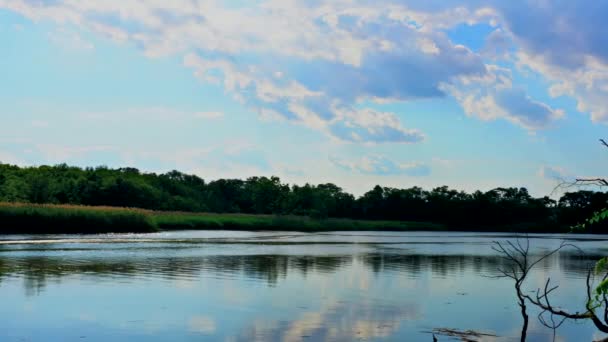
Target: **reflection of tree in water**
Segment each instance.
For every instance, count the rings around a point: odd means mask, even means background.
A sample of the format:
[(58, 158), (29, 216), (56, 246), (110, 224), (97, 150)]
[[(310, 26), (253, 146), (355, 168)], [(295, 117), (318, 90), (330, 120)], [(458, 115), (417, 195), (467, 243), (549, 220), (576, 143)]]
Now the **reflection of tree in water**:
[(472, 271), (477, 274), (496, 270), (496, 266), (502, 262), (501, 258), (494, 256), (447, 255), (418, 255), (414, 254), (410, 255), (392, 254), (366, 254), (359, 258), (372, 269), (376, 273), (388, 271), (404, 272), (412, 276), (417, 277), (421, 273), (430, 271), (435, 276), (445, 278), (445, 277), (460, 274), (467, 271)]
[(39, 294), (46, 286), (49, 281), (60, 282), (62, 278), (72, 276), (93, 277), (103, 280), (113, 280), (120, 277), (126, 277), (175, 279), (196, 278), (205, 274), (231, 277), (238, 276), (265, 281), (270, 286), (276, 285), (280, 279), (284, 279), (290, 272), (298, 272), (305, 276), (310, 273), (331, 273), (352, 262), (352, 256), (298, 256), (276, 255), (242, 255), (234, 256), (144, 258), (137, 257), (125, 258), (99, 258), (77, 259), (53, 257), (0, 257), (0, 282), (7, 277), (23, 278), (25, 291), (28, 296)]
[(128, 263), (120, 262), (75, 261), (69, 259), (55, 258), (38, 256), (36, 257), (0, 258), (0, 281), (6, 277), (18, 277), (23, 279), (23, 285), (27, 296), (38, 295), (45, 288), (50, 281), (60, 283), (64, 277), (76, 275), (103, 275), (122, 274), (126, 275), (135, 273), (136, 269)]
[(309, 272), (316, 273), (331, 273), (335, 272), (342, 267), (352, 264), (352, 258), (349, 254), (348, 256), (295, 256), (290, 259), (290, 268), (300, 271), (305, 277)]
[(352, 262), (352, 256), (303, 256), (281, 255), (247, 255), (243, 256), (215, 256), (202, 259), (204, 272), (221, 273), (231, 274), (238, 273), (242, 274), (248, 278), (258, 279), (266, 281), (268, 285), (272, 286), (276, 285), (279, 279), (283, 279), (291, 272), (297, 271), (304, 276), (311, 272), (316, 273), (332, 273)]
[[(434, 255), (369, 253), (357, 257), (375, 273), (388, 272), (404, 272), (412, 276), (417, 277), (420, 273), (430, 271), (434, 276), (443, 278), (460, 274), (471, 271), (476, 274), (481, 275), (496, 274), (498, 269), (502, 266), (506, 266), (509, 263), (499, 256), (495, 255), (471, 256), (473, 255)], [(588, 256), (584, 259), (574, 254), (563, 253), (556, 257), (546, 259), (536, 267), (540, 269), (557, 269), (567, 274), (573, 274), (578, 276), (582, 276), (586, 275), (586, 260), (595, 256)]]
[[(94, 277), (98, 279), (111, 281), (118, 277), (158, 278), (169, 279), (193, 279), (207, 274), (223, 277), (242, 277), (264, 281), (270, 286), (274, 286), (289, 274), (295, 272), (305, 277), (311, 274), (325, 274), (334, 273), (342, 268), (350, 266), (355, 259), (375, 273), (390, 272), (400, 272), (412, 277), (418, 277), (421, 273), (430, 271), (434, 276), (443, 278), (469, 272), (486, 275), (494, 272), (504, 266), (505, 260), (497, 256), (445, 255), (430, 255), (389, 253), (371, 253), (356, 255), (317, 256), (311, 255), (240, 255), (185, 257), (128, 257), (114, 258), (90, 257), (86, 258), (44, 256), (12, 257), (8, 255), (0, 256), (0, 282), (7, 277), (17, 277), (23, 279), (27, 295), (34, 295), (43, 290), (49, 281), (58, 281), (69, 276)], [(557, 268), (566, 274), (584, 276), (586, 271), (585, 265), (586, 261), (576, 254), (563, 253), (558, 257), (545, 260), (537, 267), (549, 269)]]

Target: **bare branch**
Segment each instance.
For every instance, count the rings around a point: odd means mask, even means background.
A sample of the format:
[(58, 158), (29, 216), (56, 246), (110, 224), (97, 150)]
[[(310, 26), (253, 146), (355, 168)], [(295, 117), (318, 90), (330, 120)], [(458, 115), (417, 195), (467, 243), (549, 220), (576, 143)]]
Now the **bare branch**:
[(574, 185), (589, 185), (604, 186), (608, 186), (608, 182), (606, 179), (600, 178), (577, 178)]
[(557, 286), (549, 289), (550, 279), (548, 279), (545, 286), (544, 291), (540, 294), (540, 288), (537, 292), (536, 298), (533, 298), (528, 295), (524, 295), (525, 298), (533, 304), (542, 309), (552, 314), (568, 318), (569, 319), (586, 319), (593, 318), (589, 312), (582, 313), (570, 313), (555, 307), (550, 304), (549, 299), (549, 294), (555, 290)]
[[(563, 177), (557, 180), (560, 182), (555, 186), (550, 195), (552, 195), (559, 190), (566, 190), (570, 188), (576, 187), (595, 186), (602, 188), (608, 186), (608, 179), (602, 178), (601, 177), (595, 178), (577, 178), (573, 181), (571, 180), (567, 180)], [(598, 139), (603, 146), (608, 148), (608, 142), (603, 139)]]
[[(592, 290), (591, 269), (587, 277), (587, 302), (585, 307), (586, 311), (573, 313), (562, 309), (553, 305), (550, 299), (550, 295), (559, 288), (556, 286), (551, 286), (551, 279), (548, 278), (543, 289), (537, 289), (535, 298), (527, 294), (522, 291), (522, 286), (528, 274), (536, 265), (559, 252), (566, 247), (572, 248), (584, 254), (581, 249), (571, 244), (563, 242), (556, 248), (543, 255), (539, 258), (532, 262), (529, 262), (529, 239), (527, 238), (525, 246), (518, 240), (514, 243), (510, 241), (503, 243), (495, 241), (492, 249), (502, 255), (504, 259), (511, 263), (511, 270), (503, 268), (498, 270), (502, 275), (515, 281), (515, 288), (518, 301), (524, 320), (524, 326), (522, 330), (522, 342), (527, 334), (528, 317), (526, 311), (526, 300), (542, 310), (538, 316), (538, 318), (541, 324), (553, 330), (555, 337), (556, 331), (567, 319), (590, 319), (600, 331), (608, 333), (608, 296), (603, 295), (604, 316), (603, 314), (604, 322), (594, 313), (597, 308), (592, 300)], [(603, 278), (608, 279), (608, 272)], [(548, 320), (544, 315), (550, 315)], [(558, 321), (555, 317), (559, 317)]]
[[(575, 245), (562, 242), (559, 247), (548, 253), (529, 265), (529, 269), (531, 269), (536, 265), (547, 258), (557, 253), (563, 249), (567, 247), (570, 247), (575, 249), (582, 253), (582, 250), (576, 246)], [(526, 253), (526, 257), (527, 259), (527, 255)]]

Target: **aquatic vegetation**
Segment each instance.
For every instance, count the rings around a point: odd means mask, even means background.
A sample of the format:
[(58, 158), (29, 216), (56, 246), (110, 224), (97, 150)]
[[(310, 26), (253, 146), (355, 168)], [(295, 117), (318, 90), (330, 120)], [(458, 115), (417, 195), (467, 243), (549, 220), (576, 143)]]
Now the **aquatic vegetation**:
[(444, 225), (420, 222), (380, 221), (370, 221), (346, 219), (318, 219), (302, 216), (257, 215), (245, 214), (224, 214), (150, 211), (141, 209), (100, 206), (54, 205), (14, 203), (0, 203), (0, 234), (17, 233), (33, 233), (37, 234), (56, 233), (70, 233), (87, 234), (91, 233), (150, 232), (161, 230), (179, 230), (192, 229), (209, 230), (218, 229), (241, 230), (282, 230), (305, 231), (351, 230), (445, 230)]
[(150, 232), (158, 229), (150, 214), (143, 210), (137, 209), (105, 207), (93, 207), (69, 205), (47, 205), (12, 203), (0, 203), (0, 233), (4, 234), (15, 233), (34, 233), (38, 234), (55, 233), (76, 233), (85, 234), (89, 233), (124, 232)]
[(349, 219), (319, 219), (302, 216), (288, 215), (290, 216), (268, 215), (228, 214), (209, 214), (156, 212), (152, 215), (159, 228), (164, 230), (185, 229), (219, 229), (242, 230), (288, 230), (299, 231), (376, 230), (445, 230), (444, 225), (422, 222), (380, 221), (353, 220)]

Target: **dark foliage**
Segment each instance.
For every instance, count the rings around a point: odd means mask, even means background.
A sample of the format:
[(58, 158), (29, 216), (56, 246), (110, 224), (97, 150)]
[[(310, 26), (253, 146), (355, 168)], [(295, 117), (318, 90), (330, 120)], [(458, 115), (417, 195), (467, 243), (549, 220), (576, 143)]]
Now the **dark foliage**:
[[(565, 231), (606, 207), (608, 194), (603, 192), (579, 191), (566, 193), (557, 202), (547, 197), (533, 198), (525, 188), (498, 188), (485, 192), (477, 191), (471, 194), (451, 189), (446, 186), (436, 188), (429, 191), (417, 187), (402, 189), (377, 186), (357, 199), (334, 184), (292, 186), (282, 183), (278, 177), (252, 177), (245, 180), (235, 179), (224, 179), (208, 182), (194, 175), (189, 175), (176, 171), (163, 174), (145, 173), (133, 168), (111, 169), (104, 167), (82, 169), (65, 165), (32, 167), (22, 167), (0, 164), (0, 202), (12, 202), (116, 206), (168, 211), (293, 215), (301, 215), (316, 218), (348, 218), (372, 220), (390, 220), (440, 223), (456, 229), (555, 232)], [(608, 233), (607, 222), (598, 222), (588, 227), (588, 231), (595, 233)]]

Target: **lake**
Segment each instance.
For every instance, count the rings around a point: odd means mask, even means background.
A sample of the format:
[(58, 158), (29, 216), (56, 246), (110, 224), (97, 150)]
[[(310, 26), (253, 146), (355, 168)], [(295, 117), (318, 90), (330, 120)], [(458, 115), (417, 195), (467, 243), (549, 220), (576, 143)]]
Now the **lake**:
[[(431, 330), (445, 328), (477, 331), (490, 335), (477, 339), (485, 341), (518, 341), (522, 322), (511, 279), (494, 278), (504, 261), (491, 249), (492, 241), (514, 239), (514, 235), (481, 233), (379, 232), (347, 232), (310, 234), (289, 232), (184, 231), (148, 234), (75, 236), (3, 236), (0, 240), (0, 341), (432, 341)], [(560, 286), (553, 301), (574, 311), (584, 306), (586, 272), (593, 260), (608, 255), (607, 237), (584, 235), (530, 235), (531, 250), (537, 254), (558, 246), (565, 239), (585, 250), (585, 257), (574, 250), (565, 250), (539, 264), (526, 283), (526, 290), (536, 290), (549, 277)], [(557, 341), (589, 341), (603, 337), (590, 322), (567, 322), (557, 332)], [(530, 315), (529, 341), (552, 341), (553, 332), (539, 324), (534, 311)], [(449, 337), (437, 333), (438, 341), (455, 341)]]

